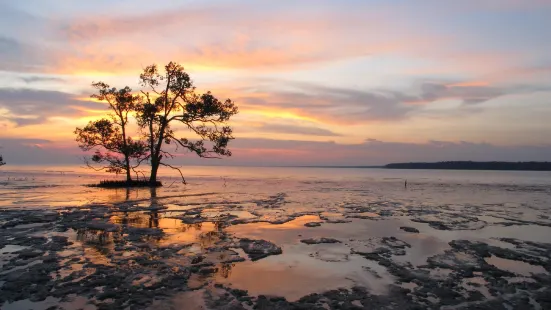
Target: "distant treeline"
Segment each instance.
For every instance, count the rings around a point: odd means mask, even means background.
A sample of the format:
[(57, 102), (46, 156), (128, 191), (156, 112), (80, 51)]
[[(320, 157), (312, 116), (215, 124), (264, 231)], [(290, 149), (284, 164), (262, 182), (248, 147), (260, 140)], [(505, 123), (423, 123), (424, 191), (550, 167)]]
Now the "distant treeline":
[(551, 162), (485, 162), (463, 161), (449, 161), (445, 162), (425, 163), (424, 162), (412, 163), (392, 163), (383, 167), (390, 169), (432, 169), (455, 170), (506, 170), (529, 171), (551, 171)]

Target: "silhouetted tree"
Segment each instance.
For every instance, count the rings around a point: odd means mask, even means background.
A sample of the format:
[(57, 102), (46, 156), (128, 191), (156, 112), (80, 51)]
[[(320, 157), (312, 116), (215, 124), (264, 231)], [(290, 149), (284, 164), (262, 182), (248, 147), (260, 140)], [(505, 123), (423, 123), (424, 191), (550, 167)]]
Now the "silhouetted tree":
[[(151, 166), (150, 183), (155, 184), (159, 166), (163, 165), (179, 171), (185, 183), (181, 170), (162, 161), (164, 157), (174, 157), (162, 145), (174, 144), (203, 158), (219, 158), (219, 156), (231, 156), (231, 152), (227, 148), (229, 142), (233, 137), (231, 128), (226, 124), (230, 117), (238, 113), (238, 109), (230, 99), (221, 102), (209, 92), (202, 94), (197, 94), (192, 81), (182, 66), (173, 62), (171, 62), (164, 67), (164, 72), (160, 72), (155, 64), (145, 68), (140, 76), (141, 85), (147, 89), (142, 91), (143, 97), (142, 102), (137, 108), (137, 120), (148, 142), (149, 154), (149, 159)], [(176, 137), (172, 125), (180, 124), (189, 130), (193, 137), (192, 139)]]
[(6, 164), (3, 160), (3, 158), (1, 154), (0, 157), (0, 166), (2, 166)]
[(90, 158), (93, 163), (104, 165), (96, 168), (90, 163), (89, 159), (85, 159), (88, 166), (97, 170), (104, 170), (115, 173), (125, 173), (127, 182), (131, 182), (131, 170), (134, 170), (143, 160), (147, 158), (147, 147), (145, 143), (139, 140), (133, 140), (128, 134), (127, 129), (129, 121), (128, 117), (131, 112), (134, 111), (140, 98), (139, 96), (132, 95), (130, 87), (126, 87), (122, 89), (110, 88), (109, 85), (102, 82), (92, 84), (98, 91), (98, 93), (90, 96), (100, 101), (104, 101), (108, 103), (112, 113), (109, 114), (110, 119), (105, 118), (91, 122), (84, 128), (76, 128), (75, 133), (77, 136), (76, 140), (79, 144), (80, 148), (85, 151), (95, 150), (95, 154)]

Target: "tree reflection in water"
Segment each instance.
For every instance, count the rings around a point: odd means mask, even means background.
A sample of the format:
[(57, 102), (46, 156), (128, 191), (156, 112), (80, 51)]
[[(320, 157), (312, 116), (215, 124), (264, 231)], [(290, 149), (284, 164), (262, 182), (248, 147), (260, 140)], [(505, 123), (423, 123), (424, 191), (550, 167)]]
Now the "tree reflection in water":
[[(109, 253), (108, 247), (114, 248), (114, 243), (127, 241), (125, 236), (128, 228), (139, 228), (158, 229), (162, 230), (165, 234), (150, 234), (145, 233), (139, 236), (140, 240), (149, 244), (162, 246), (175, 243), (195, 244), (201, 251), (205, 252), (208, 248), (213, 246), (221, 240), (224, 234), (225, 222), (223, 216), (209, 219), (209, 222), (204, 222), (188, 224), (182, 223), (181, 219), (164, 217), (165, 213), (163, 204), (159, 202), (156, 187), (149, 190), (150, 197), (149, 206), (128, 206), (121, 207), (119, 210), (105, 214), (110, 222), (121, 226), (119, 232), (109, 232), (97, 230), (81, 229), (77, 231), (77, 240), (81, 241), (84, 245), (95, 247), (103, 253)], [(225, 265), (220, 269), (223, 274), (229, 274), (230, 266)], [(126, 199), (130, 198), (130, 190), (126, 189)], [(219, 258), (223, 261), (223, 256)]]
[(233, 263), (224, 263), (220, 265), (219, 270), (217, 275), (224, 278), (227, 278), (231, 276), (231, 274), (232, 268), (236, 265)]
[(86, 246), (89, 246), (97, 251), (103, 255), (107, 255), (111, 252), (113, 248), (113, 244), (120, 241), (122, 237), (121, 232), (110, 232), (101, 230), (89, 229), (87, 228), (77, 229), (76, 239)]

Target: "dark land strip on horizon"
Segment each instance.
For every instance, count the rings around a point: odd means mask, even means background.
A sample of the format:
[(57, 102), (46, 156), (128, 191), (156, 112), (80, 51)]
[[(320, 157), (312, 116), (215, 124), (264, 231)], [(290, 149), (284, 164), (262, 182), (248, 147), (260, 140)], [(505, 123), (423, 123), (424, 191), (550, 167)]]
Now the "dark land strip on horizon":
[(425, 162), (397, 163), (386, 164), (383, 168), (392, 169), (425, 169), (448, 170), (494, 170), (517, 171), (551, 171), (551, 162), (497, 162), (499, 161), (487, 162), (461, 161), (448, 161), (444, 162), (435, 162), (431, 163)]
[(357, 169), (416, 169), (439, 170), (483, 170), (506, 171), (551, 171), (551, 162), (501, 162), (497, 161), (487, 162), (463, 161), (446, 161), (444, 162), (419, 162), (397, 163), (392, 163), (385, 165), (376, 166), (374, 165), (364, 166), (360, 165), (348, 166), (331, 165), (297, 166), (286, 166), (284, 167), (303, 168), (334, 168)]

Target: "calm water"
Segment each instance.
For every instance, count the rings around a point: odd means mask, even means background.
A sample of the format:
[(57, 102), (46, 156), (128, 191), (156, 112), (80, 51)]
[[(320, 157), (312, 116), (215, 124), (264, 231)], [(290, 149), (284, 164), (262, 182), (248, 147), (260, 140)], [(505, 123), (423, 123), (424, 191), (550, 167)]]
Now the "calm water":
[[(354, 191), (363, 191), (376, 194), (381, 198), (389, 199), (394, 198), (419, 200), (423, 203), (473, 202), (478, 203), (532, 202), (537, 203), (546, 198), (547, 189), (551, 188), (551, 172), (485, 171), (407, 170), (332, 168), (240, 167), (201, 167), (192, 166), (182, 168), (188, 185), (181, 184), (179, 177), (171, 171), (163, 171), (161, 178), (165, 186), (159, 190), (158, 195), (216, 193), (221, 198), (235, 195), (274, 194), (281, 192), (300, 194), (299, 200), (310, 199), (317, 200), (315, 190), (325, 194), (329, 191), (340, 192), (342, 195), (334, 195), (337, 202), (347, 197)], [(89, 203), (110, 203), (133, 199), (145, 199), (149, 197), (148, 190), (111, 190), (96, 189), (82, 186), (104, 179), (117, 179), (113, 175), (95, 173), (78, 166), (62, 167), (14, 167), (7, 166), (0, 170), (0, 207), (51, 207), (72, 205), (77, 206)], [(532, 195), (518, 195), (518, 191), (526, 193), (526, 189)], [(408, 189), (403, 188), (405, 179), (408, 183)], [(496, 196), (504, 197), (495, 201)]]
[[(183, 168), (188, 185), (183, 185), (176, 175), (164, 174), (161, 179), (165, 186), (152, 192), (148, 189), (100, 189), (83, 186), (112, 176), (91, 173), (78, 167), (8, 167), (0, 170), (0, 208), (46, 208), (125, 203), (140, 206), (163, 206), (163, 213), (113, 214), (111, 223), (163, 229), (165, 236), (154, 246), (167, 246), (171, 244), (193, 244), (190, 250), (201, 252), (213, 242), (210, 238), (218, 228), (210, 220), (197, 225), (185, 225), (179, 219), (189, 210), (199, 211), (204, 220), (230, 213), (246, 222), (222, 228), (236, 238), (265, 239), (283, 248), (283, 254), (255, 261), (247, 261), (222, 268), (217, 274), (189, 279), (199, 287), (205, 283), (221, 283), (249, 291), (250, 295), (273, 294), (294, 300), (311, 293), (355, 285), (367, 286), (373, 293), (384, 294), (385, 288), (396, 280), (381, 265), (350, 253), (352, 249), (366, 247), (377, 238), (394, 236), (411, 244), (406, 255), (396, 256), (395, 260), (421, 267), (427, 258), (447, 251), (450, 241), (459, 239), (474, 240), (505, 247), (511, 247), (495, 238), (506, 237), (538, 242), (550, 242), (551, 172), (445, 171), (321, 168), (199, 167)], [(489, 263), (521, 275), (540, 270), (531, 265), (491, 257)], [(107, 262), (117, 256), (103, 257), (97, 253), (92, 255), (85, 239), (75, 236), (72, 250), (100, 262)], [(332, 245), (304, 245), (300, 239), (329, 237), (348, 241)], [(426, 224), (433, 219), (447, 225), (452, 229), (438, 230)], [(419, 229), (420, 234), (409, 234), (400, 230), (401, 225)], [(320, 227), (306, 229), (303, 225), (310, 222), (324, 222)]]

